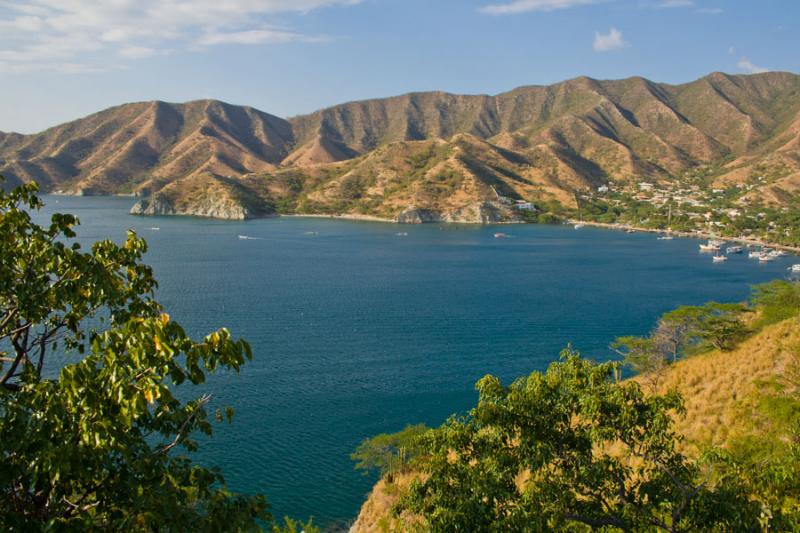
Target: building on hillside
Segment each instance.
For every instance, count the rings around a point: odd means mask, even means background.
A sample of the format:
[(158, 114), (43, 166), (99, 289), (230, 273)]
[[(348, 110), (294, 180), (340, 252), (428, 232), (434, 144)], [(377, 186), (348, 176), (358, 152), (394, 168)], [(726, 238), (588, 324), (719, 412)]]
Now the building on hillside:
[(529, 211), (533, 212), (538, 210), (537, 209), (536, 207), (533, 203), (529, 202), (521, 201), (517, 201), (515, 207), (516, 209), (524, 211)]

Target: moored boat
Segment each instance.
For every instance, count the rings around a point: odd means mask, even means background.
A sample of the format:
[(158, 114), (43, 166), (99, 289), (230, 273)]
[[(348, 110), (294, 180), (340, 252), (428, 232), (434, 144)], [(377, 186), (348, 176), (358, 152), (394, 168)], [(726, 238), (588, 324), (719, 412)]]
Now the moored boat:
[(741, 246), (736, 245), (738, 246), (732, 246), (727, 248), (726, 251), (727, 254), (739, 254), (743, 253), (744, 248)]
[(698, 245), (701, 252), (716, 252), (720, 250), (722, 244), (720, 241), (710, 240), (707, 243)]
[(712, 257), (713, 262), (717, 263), (720, 262), (724, 262), (728, 260), (728, 257), (724, 255), (719, 255), (719, 254)]

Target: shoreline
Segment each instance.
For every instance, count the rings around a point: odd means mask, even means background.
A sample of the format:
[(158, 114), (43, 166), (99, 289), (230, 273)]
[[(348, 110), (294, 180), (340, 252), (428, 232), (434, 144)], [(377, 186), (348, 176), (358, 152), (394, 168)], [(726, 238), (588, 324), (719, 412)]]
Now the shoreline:
[(771, 248), (793, 252), (800, 255), (800, 247), (796, 247), (774, 243), (757, 239), (738, 237), (721, 237), (705, 231), (695, 231), (691, 232), (683, 231), (670, 231), (659, 229), (645, 228), (627, 224), (605, 223), (569, 219), (566, 223), (573, 224), (582, 224), (588, 226), (614, 230), (631, 230), (638, 232), (661, 234), (669, 234), (678, 237), (702, 239), (716, 239), (725, 241)]
[(369, 215), (351, 214), (277, 214), (276, 216), (280, 218), (286, 217), (297, 218), (311, 218), (334, 219), (359, 221), (378, 222), (399, 224), (396, 220)]
[(302, 214), (297, 213), (293, 214), (278, 214), (274, 216), (281, 217), (331, 219), (361, 221), (386, 223), (395, 224), (401, 226), (414, 226), (432, 224), (466, 225), (475, 226), (508, 225), (523, 224), (527, 224), (526, 222), (513, 220), (492, 222), (468, 222), (464, 221), (456, 222), (443, 220), (418, 223), (405, 223), (399, 222), (395, 219), (379, 217), (378, 216), (361, 214)]

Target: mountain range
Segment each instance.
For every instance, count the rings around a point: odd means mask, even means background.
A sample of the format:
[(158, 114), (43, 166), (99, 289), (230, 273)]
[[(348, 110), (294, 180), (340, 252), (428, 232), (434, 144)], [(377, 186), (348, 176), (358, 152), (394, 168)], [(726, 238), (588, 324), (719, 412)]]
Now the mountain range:
[(347, 103), (286, 120), (252, 108), (206, 100), (177, 104), (158, 101), (125, 104), (31, 135), (0, 132), (0, 174), (6, 178), (5, 187), (35, 179), (46, 192), (92, 195), (135, 194), (143, 198), (134, 210), (143, 214), (190, 214), (230, 218), (248, 218), (279, 213), (366, 215), (410, 222), (432, 220), (483, 222), (513, 218), (513, 212), (502, 199), (573, 204), (576, 192), (592, 190), (601, 185), (675, 180), (697, 167), (706, 168), (716, 188), (752, 182), (756, 198), (770, 204), (793, 205), (800, 190), (800, 75), (772, 72), (752, 75), (711, 74), (690, 83), (675, 85), (656, 83), (640, 77), (606, 81), (582, 77), (547, 86), (526, 86), (493, 96), (428, 92)]

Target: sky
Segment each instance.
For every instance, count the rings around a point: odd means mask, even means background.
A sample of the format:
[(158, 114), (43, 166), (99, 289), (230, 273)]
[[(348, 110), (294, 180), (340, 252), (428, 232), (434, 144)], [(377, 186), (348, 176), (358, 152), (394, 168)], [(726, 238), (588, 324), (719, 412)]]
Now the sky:
[(0, 131), (35, 132), (122, 103), (157, 99), (174, 102), (213, 98), (287, 117), (348, 101), (430, 90), (475, 94), (496, 94), (523, 85), (548, 84), (583, 75), (601, 79), (616, 79), (636, 75), (667, 83), (685, 83), (714, 71), (752, 73), (773, 70), (800, 72), (800, 0), (0, 0)]

